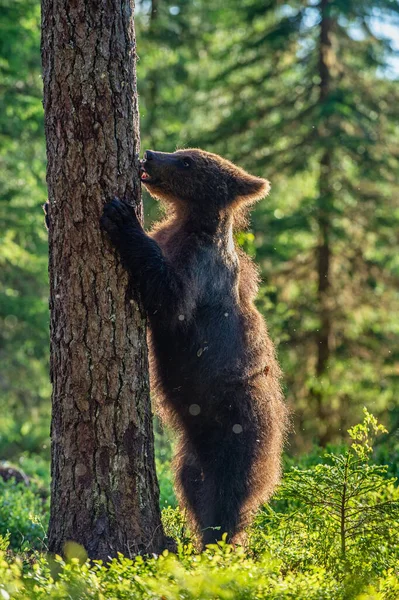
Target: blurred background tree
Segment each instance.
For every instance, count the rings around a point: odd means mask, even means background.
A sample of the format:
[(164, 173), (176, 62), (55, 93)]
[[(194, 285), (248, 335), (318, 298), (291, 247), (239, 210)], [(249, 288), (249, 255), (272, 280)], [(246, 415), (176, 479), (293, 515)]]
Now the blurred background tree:
[[(315, 441), (323, 444), (345, 440), (347, 427), (360, 420), (364, 404), (393, 432), (388, 441), (397, 445), (399, 373), (399, 265), (398, 252), (399, 211), (397, 174), (399, 170), (398, 83), (399, 63), (394, 63), (393, 25), (399, 26), (399, 6), (395, 0), (292, 0), (285, 2), (278, 0), (141, 0), (136, 9), (142, 147), (173, 151), (176, 147), (196, 145), (221, 154), (273, 182), (272, 194), (255, 207), (249, 231), (237, 234), (237, 239), (260, 265), (262, 281), (258, 304), (267, 320), (284, 369), (286, 396), (293, 411), (295, 427), (288, 452), (307, 450)], [(2, 275), (0, 382), (1, 390), (0, 459), (17, 457), (21, 451), (43, 451), (48, 435), (49, 387), (47, 373), (48, 337), (46, 238), (40, 206), (45, 200), (44, 159), (39, 44), (39, 0), (2, 0), (0, 47), (0, 207), (3, 226), (0, 253)], [(144, 200), (147, 226), (159, 216), (159, 208), (146, 196)]]
[[(245, 2), (174, 3), (163, 5), (165, 35), (175, 13), (180, 25), (183, 14), (187, 29), (194, 24), (198, 35), (184, 45), (187, 60), (183, 63), (185, 93), (180, 100), (192, 110), (178, 130), (178, 137), (165, 137), (163, 147), (169, 151), (179, 144), (198, 145), (219, 152), (258, 174), (272, 178), (273, 194), (258, 205), (252, 218), (252, 235), (239, 238), (261, 265), (263, 280), (259, 303), (279, 344), (279, 353), (286, 376), (287, 397), (293, 409), (295, 426), (294, 447), (306, 447), (313, 439), (323, 445), (341, 438), (366, 404), (377, 414), (395, 411), (398, 388), (398, 307), (399, 263), (397, 253), (399, 214), (395, 176), (399, 169), (398, 121), (399, 91), (388, 64), (394, 51), (390, 40), (376, 34), (383, 22), (398, 22), (399, 4), (390, 1), (368, 2), (249, 0)], [(154, 101), (143, 92), (143, 138), (152, 125), (152, 114), (146, 111), (147, 102)], [(178, 49), (162, 36), (163, 54)], [(158, 99), (170, 89), (159, 80)], [(160, 101), (158, 119), (169, 119)], [(181, 108), (177, 105), (171, 124)]]
[(43, 226), (40, 206), (46, 199), (45, 172), (45, 148), (44, 144), (40, 50), (40, 3), (36, 0), (2, 0), (0, 6), (0, 218), (1, 222), (0, 243), (1, 298), (0, 307), (0, 458), (11, 458), (23, 451), (47, 450), (49, 430), (50, 390), (48, 371), (48, 294), (47, 265), (47, 234)]

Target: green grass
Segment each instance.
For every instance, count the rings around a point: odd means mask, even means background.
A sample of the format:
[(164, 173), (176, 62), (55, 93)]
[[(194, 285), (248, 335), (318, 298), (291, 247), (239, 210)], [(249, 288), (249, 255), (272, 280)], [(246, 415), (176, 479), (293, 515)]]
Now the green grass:
[[(183, 515), (175, 505), (175, 500), (170, 487), (169, 451), (165, 449), (160, 478), (163, 502), (168, 504), (162, 513), (165, 532), (178, 541), (177, 555), (166, 552), (162, 556), (141, 557), (131, 560), (121, 556), (106, 566), (98, 562), (83, 562), (84, 551), (77, 544), (69, 547), (68, 560), (47, 555), (45, 534), (48, 516), (48, 499), (43, 499), (43, 489), (34, 481), (29, 488), (12, 482), (0, 483), (0, 600), (37, 600), (47, 598), (77, 600), (136, 599), (149, 600), (231, 599), (354, 600), (397, 600), (399, 596), (399, 493), (395, 478), (391, 478), (386, 467), (373, 463), (373, 439), (383, 429), (366, 410), (364, 421), (350, 430), (351, 444), (326, 453), (320, 450), (287, 468), (282, 484), (272, 503), (262, 508), (250, 530), (246, 547), (233, 547), (223, 542), (210, 546), (201, 554), (196, 553)], [(35, 462), (29, 465), (33, 474)]]

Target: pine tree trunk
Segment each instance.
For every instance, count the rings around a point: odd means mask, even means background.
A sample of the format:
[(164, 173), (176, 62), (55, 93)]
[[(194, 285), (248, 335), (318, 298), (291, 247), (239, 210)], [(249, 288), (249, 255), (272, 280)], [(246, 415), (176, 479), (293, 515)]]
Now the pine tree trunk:
[[(317, 412), (320, 423), (327, 423), (327, 411), (323, 401), (323, 395), (321, 387), (323, 376), (327, 374), (331, 350), (331, 333), (332, 327), (330, 303), (331, 279), (331, 228), (330, 223), (332, 152), (327, 146), (323, 152), (320, 162), (318, 212), (319, 239), (317, 249), (317, 274), (318, 280), (317, 301), (319, 316), (319, 329), (316, 336), (317, 355), (316, 368), (316, 376), (318, 380), (318, 386), (314, 393), (317, 404)], [(331, 29), (331, 19), (329, 15), (329, 0), (321, 0), (320, 8), (321, 12), (320, 29), (319, 64), (320, 89), (319, 104), (327, 103), (331, 88), (331, 75), (330, 68), (332, 56)], [(329, 440), (328, 425), (320, 437), (320, 444), (325, 445)], [(324, 124), (320, 136), (328, 143), (328, 125)]]
[(52, 478), (49, 550), (62, 554), (66, 541), (72, 540), (84, 546), (90, 557), (105, 560), (119, 552), (126, 554), (160, 552), (164, 542), (158, 502), (159, 495), (154, 462), (152, 423), (149, 393), (145, 319), (129, 293), (127, 278), (99, 225), (103, 204), (115, 195), (140, 206), (140, 187), (138, 173), (139, 129), (135, 72), (135, 44), (132, 0), (42, 0), (42, 51), (44, 82), (44, 101), (48, 164), (50, 276), (52, 407)]

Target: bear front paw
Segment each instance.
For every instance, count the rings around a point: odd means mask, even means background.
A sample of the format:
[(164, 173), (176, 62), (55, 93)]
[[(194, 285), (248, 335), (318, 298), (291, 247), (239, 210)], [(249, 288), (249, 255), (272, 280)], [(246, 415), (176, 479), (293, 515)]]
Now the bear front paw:
[(113, 200), (107, 203), (104, 207), (103, 214), (100, 220), (100, 225), (110, 236), (113, 241), (115, 241), (115, 237), (118, 237), (127, 226), (140, 225), (133, 207), (125, 202), (118, 199), (119, 198), (114, 198)]

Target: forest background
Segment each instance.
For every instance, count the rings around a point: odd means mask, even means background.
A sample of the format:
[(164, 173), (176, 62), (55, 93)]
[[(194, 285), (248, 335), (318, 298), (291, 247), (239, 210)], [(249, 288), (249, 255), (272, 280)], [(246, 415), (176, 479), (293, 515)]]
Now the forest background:
[[(399, 432), (399, 184), (399, 1), (391, 0), (140, 0), (135, 9), (142, 150), (150, 148), (168, 152), (195, 145), (222, 155), (272, 183), (272, 193), (253, 208), (248, 229), (236, 233), (237, 241), (259, 266), (260, 288), (257, 303), (266, 320), (284, 372), (284, 392), (292, 414), (292, 426), (285, 450), (283, 482), (271, 503), (261, 508), (249, 533), (247, 547), (234, 549), (223, 542), (196, 555), (183, 513), (176, 507), (170, 465), (173, 436), (155, 420), (156, 457), (164, 531), (178, 542), (178, 554), (115, 560), (109, 568), (86, 562), (83, 548), (73, 544), (63, 559), (47, 556), (50, 470), (49, 294), (47, 233), (41, 206), (47, 199), (40, 49), (40, 0), (0, 0), (0, 474), (4, 465), (20, 468), (29, 476), (21, 483), (0, 480), (0, 597), (15, 600), (132, 598), (204, 599), (393, 600), (399, 598)], [(162, 216), (162, 208), (144, 193), (145, 227)]]
[[(388, 428), (378, 445), (378, 453), (390, 462), (393, 475), (399, 450), (399, 320), (399, 211), (397, 175), (399, 171), (398, 4), (390, 0), (333, 2), (258, 0), (220, 2), (204, 0), (154, 0), (137, 3), (136, 23), (142, 147), (171, 152), (178, 147), (198, 146), (221, 154), (255, 174), (272, 180), (272, 193), (254, 208), (248, 230), (237, 233), (237, 240), (259, 265), (261, 284), (257, 303), (266, 319), (283, 368), (285, 394), (294, 418), (286, 458), (311, 453), (314, 446), (338, 445), (348, 440), (347, 429), (361, 420), (364, 405)], [(48, 482), (50, 404), (48, 314), (47, 236), (40, 207), (46, 200), (45, 163), (40, 52), (40, 2), (36, 0), (1, 0), (0, 49), (0, 291), (0, 459), (18, 465)], [(162, 502), (174, 503), (169, 472), (170, 436), (156, 425), (158, 471), (161, 481)], [(161, 215), (160, 207), (144, 194), (146, 228)], [(324, 54), (320, 50), (320, 37), (327, 34)]]

